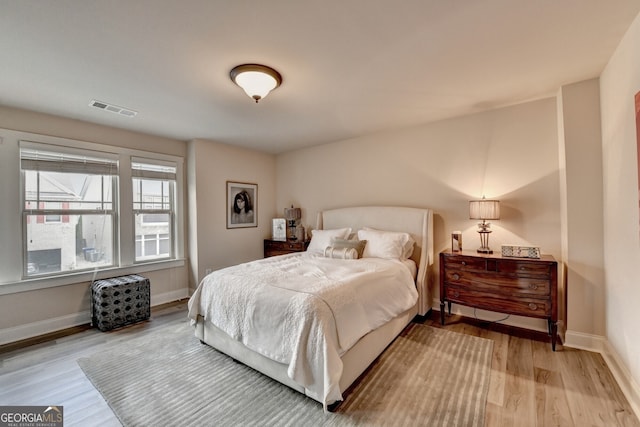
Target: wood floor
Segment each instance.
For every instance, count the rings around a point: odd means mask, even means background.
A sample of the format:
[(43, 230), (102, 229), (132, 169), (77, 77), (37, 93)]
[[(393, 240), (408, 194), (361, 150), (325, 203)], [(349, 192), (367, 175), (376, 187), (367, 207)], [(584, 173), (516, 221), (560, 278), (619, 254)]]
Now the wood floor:
[[(492, 368), (486, 415), (486, 426), (640, 426), (638, 421), (600, 354), (558, 346), (556, 352), (551, 352), (551, 346), (544, 336), (499, 325), (485, 325), (475, 320), (448, 315), (445, 329), (486, 338), (494, 341)], [(117, 343), (150, 333), (155, 329), (186, 316), (186, 301), (153, 310), (149, 321), (108, 333), (86, 330), (19, 349), (5, 347), (0, 354), (0, 405), (63, 405), (65, 427), (78, 426), (120, 426), (119, 422), (101, 396), (87, 379), (75, 361), (79, 358), (102, 351)], [(439, 312), (420, 322), (440, 329)]]

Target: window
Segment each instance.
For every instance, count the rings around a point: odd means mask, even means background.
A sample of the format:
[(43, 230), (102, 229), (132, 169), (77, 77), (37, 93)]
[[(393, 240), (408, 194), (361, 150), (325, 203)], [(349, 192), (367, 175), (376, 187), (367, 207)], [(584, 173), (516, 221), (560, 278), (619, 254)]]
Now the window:
[[(176, 156), (84, 142), (58, 139), (49, 143), (24, 140), (19, 140), (20, 167), (21, 173), (22, 266), (16, 266), (15, 274), (23, 279), (46, 279), (56, 275), (56, 283), (65, 282), (71, 273), (91, 273), (106, 269), (114, 270), (114, 275), (129, 274), (130, 268), (135, 265), (138, 272), (156, 268), (166, 261), (180, 262), (184, 249), (184, 237), (179, 233), (183, 219), (181, 194), (183, 159)], [(155, 263), (141, 270), (137, 266), (145, 263)], [(37, 286), (46, 281), (34, 280)]]
[(176, 170), (175, 163), (158, 161), (148, 159), (132, 158), (133, 207), (135, 230), (135, 261), (139, 262), (173, 257), (174, 237)]
[(22, 141), (20, 152), (23, 183), (23, 202), (24, 260), (23, 276), (28, 277), (49, 274), (60, 274), (80, 270), (85, 270), (114, 265), (114, 244), (115, 240), (118, 161), (116, 155)]

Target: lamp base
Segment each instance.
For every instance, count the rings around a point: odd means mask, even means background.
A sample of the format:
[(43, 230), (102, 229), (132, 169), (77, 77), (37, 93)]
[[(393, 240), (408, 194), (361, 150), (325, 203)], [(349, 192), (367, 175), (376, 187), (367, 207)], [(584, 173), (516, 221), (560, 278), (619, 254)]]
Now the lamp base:
[(488, 247), (488, 245), (489, 235), (492, 231), (487, 229), (488, 225), (483, 223), (484, 227), (479, 230), (478, 232), (480, 236), (481, 243), (481, 247), (477, 249), (477, 252), (479, 253), (490, 254), (494, 252)]
[(289, 220), (288, 230), (289, 228), (288, 239), (293, 241), (297, 240), (296, 233), (296, 221), (294, 220)]

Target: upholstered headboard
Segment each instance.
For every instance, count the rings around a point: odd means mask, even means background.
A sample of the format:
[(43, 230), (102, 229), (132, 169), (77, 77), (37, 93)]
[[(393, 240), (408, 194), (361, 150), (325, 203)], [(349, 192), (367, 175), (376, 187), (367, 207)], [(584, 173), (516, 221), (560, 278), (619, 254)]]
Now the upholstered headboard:
[(363, 207), (351, 207), (327, 210), (318, 213), (316, 229), (331, 229), (349, 227), (356, 231), (365, 226), (386, 231), (400, 231), (410, 233), (416, 242), (412, 257), (418, 267), (416, 279), (416, 286), (419, 294), (418, 305), (418, 313), (423, 316), (430, 310), (432, 303), (433, 287), (431, 282), (433, 277), (432, 271), (434, 259), (433, 246), (433, 236), (432, 213), (430, 209), (403, 207), (379, 206), (367, 206)]

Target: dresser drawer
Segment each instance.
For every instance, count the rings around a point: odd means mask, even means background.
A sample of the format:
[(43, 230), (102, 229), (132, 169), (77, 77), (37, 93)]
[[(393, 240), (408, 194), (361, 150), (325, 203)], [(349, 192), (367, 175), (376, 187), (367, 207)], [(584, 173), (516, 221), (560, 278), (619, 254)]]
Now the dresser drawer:
[(497, 271), (504, 273), (509, 273), (517, 275), (529, 276), (533, 276), (545, 278), (550, 278), (550, 264), (543, 262), (519, 261), (509, 261), (499, 260), (497, 263)]
[(446, 288), (446, 300), (453, 302), (472, 306), (477, 308), (517, 315), (532, 317), (548, 318), (551, 314), (551, 302), (547, 299), (526, 298), (524, 297), (510, 298), (506, 296), (489, 292), (484, 292), (451, 286)]
[(470, 288), (474, 290), (500, 294), (527, 296), (527, 295), (545, 297), (550, 294), (550, 284), (548, 280), (534, 277), (516, 277), (504, 274), (474, 272), (470, 272), (459, 270), (447, 270), (444, 271), (446, 284)]
[(445, 265), (447, 269), (466, 270), (482, 271), (486, 270), (487, 266), (485, 260), (481, 258), (468, 257), (462, 256), (454, 256), (452, 257), (447, 257), (444, 259)]

